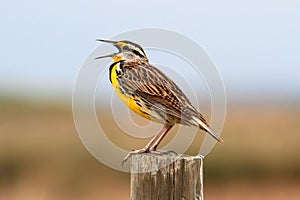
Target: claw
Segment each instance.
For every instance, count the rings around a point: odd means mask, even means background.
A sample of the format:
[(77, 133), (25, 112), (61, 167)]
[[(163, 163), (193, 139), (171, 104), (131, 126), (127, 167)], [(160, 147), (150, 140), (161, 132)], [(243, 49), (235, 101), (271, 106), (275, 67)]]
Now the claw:
[(167, 150), (169, 151), (164, 151), (163, 154), (175, 154), (173, 155), (178, 156), (178, 153), (172, 150)]
[(149, 153), (149, 149), (141, 149), (137, 150), (133, 150), (127, 154), (125, 158), (124, 158), (122, 162), (122, 166), (124, 166), (124, 163), (127, 162), (127, 161), (132, 155), (137, 154), (145, 153)]
[(138, 150), (133, 150), (127, 154), (125, 158), (124, 158), (122, 162), (122, 166), (124, 166), (124, 165), (127, 161), (132, 155), (146, 153), (150, 153), (158, 155), (162, 155), (175, 154), (173, 155), (178, 156), (178, 155), (175, 151), (169, 150), (171, 151), (160, 151), (145, 149), (142, 149)]
[(123, 168), (124, 165), (131, 156), (130, 152), (128, 155), (127, 153), (127, 156), (123, 159), (121, 164)]

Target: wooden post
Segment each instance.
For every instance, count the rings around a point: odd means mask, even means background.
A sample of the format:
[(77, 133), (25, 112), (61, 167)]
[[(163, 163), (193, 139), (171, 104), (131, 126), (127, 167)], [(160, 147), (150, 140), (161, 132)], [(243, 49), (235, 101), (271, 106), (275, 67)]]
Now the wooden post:
[(190, 156), (176, 156), (173, 154), (162, 155), (150, 154), (138, 154), (132, 156), (131, 169), (131, 183), (130, 200), (135, 200), (203, 200), (203, 159), (199, 156), (194, 157)]

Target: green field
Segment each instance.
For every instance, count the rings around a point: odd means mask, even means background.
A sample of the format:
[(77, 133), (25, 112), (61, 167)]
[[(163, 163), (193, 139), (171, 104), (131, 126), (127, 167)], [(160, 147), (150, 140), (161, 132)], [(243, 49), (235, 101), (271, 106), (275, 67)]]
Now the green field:
[[(34, 105), (15, 103), (8, 101), (0, 101), (0, 199), (12, 200), (16, 199), (68, 199), (129, 199), (129, 175), (107, 168), (89, 154), (80, 141), (73, 122), (71, 107), (38, 104)], [(217, 145), (215, 149), (205, 159), (205, 198), (210, 200), (217, 199), (227, 200), (244, 199), (272, 199), (277, 200), (300, 199), (300, 105), (229, 105), (224, 130), (222, 134), (225, 143)], [(195, 142), (188, 152), (192, 154), (198, 151), (199, 144)], [(141, 146), (147, 141), (143, 141), (137, 145)], [(131, 144), (122, 144), (131, 148)]]

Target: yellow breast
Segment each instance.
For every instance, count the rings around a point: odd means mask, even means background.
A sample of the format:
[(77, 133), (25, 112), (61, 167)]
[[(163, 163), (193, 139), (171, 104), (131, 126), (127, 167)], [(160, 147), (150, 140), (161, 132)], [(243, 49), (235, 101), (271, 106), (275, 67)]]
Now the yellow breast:
[(147, 119), (150, 119), (150, 116), (144, 113), (146, 112), (141, 106), (137, 105), (136, 101), (132, 96), (125, 94), (123, 94), (120, 90), (120, 85), (118, 79), (117, 71), (119, 71), (120, 65), (119, 63), (115, 65), (114, 66), (111, 70), (110, 75), (111, 82), (118, 96), (122, 101), (127, 106), (136, 113), (143, 117)]

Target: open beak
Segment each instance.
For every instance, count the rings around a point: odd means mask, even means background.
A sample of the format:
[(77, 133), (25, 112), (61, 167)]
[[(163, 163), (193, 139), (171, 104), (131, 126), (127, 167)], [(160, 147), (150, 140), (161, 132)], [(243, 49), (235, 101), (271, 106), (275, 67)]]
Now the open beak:
[(117, 41), (106, 40), (100, 39), (96, 39), (96, 41), (98, 41), (112, 44), (112, 45), (119, 49), (119, 52), (110, 54), (108, 55), (100, 56), (95, 58), (95, 59), (99, 59), (103, 58), (112, 57), (119, 53), (120, 51), (120, 49), (118, 48)]

